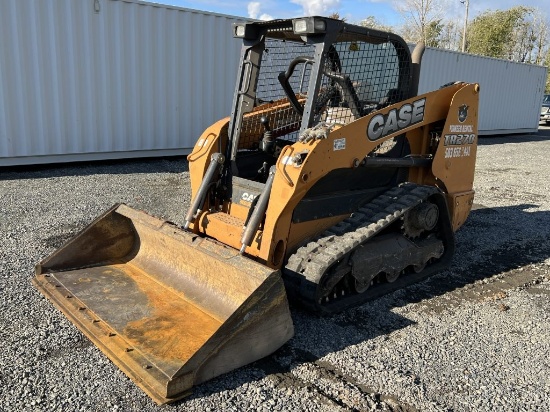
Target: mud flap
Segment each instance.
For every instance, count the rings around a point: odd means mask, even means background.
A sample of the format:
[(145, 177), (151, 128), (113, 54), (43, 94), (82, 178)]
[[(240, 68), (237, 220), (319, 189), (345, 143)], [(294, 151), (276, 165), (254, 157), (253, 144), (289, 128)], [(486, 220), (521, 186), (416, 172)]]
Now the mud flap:
[(293, 326), (280, 271), (271, 269), (238, 254), (236, 250), (182, 230), (174, 225), (123, 205), (116, 205), (58, 250), (38, 264), (33, 284), (47, 297), (119, 367), (157, 403), (171, 402), (189, 394), (192, 386), (271, 354), (293, 336)]

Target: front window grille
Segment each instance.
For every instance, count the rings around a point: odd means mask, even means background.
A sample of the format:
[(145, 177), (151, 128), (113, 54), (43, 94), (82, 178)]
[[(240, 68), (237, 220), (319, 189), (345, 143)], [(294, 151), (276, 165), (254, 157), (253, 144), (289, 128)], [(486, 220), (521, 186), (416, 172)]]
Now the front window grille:
[[(273, 132), (273, 136), (294, 142), (297, 138), (301, 122), (301, 117), (291, 106), (278, 78), (280, 72), (286, 72), (291, 62), (297, 57), (304, 56), (313, 58), (315, 47), (307, 44), (268, 38), (265, 42), (265, 49), (262, 56), (258, 81), (256, 91), (256, 106), (252, 113), (245, 115), (241, 129), (239, 147), (250, 147), (251, 142), (258, 140), (265, 130), (259, 121), (260, 117), (272, 107), (283, 106), (276, 110), (269, 112), (269, 125)], [(297, 66), (293, 74), (289, 79), (289, 83), (292, 89), (296, 94), (298, 101), (303, 105), (305, 101), (311, 73), (311, 64), (303, 63)]]
[(401, 67), (399, 52), (391, 42), (375, 44), (364, 41), (343, 41), (335, 44), (329, 53), (323, 77), (321, 89), (317, 98), (316, 106), (323, 109), (318, 111), (316, 122), (336, 123), (347, 124), (376, 110), (404, 99), (408, 96), (408, 67)]
[[(408, 55), (404, 45), (395, 45), (391, 42), (374, 43), (367, 38), (350, 39), (344, 35), (329, 49), (322, 74), (321, 85), (313, 106), (313, 126), (320, 122), (346, 124), (366, 115), (373, 111), (402, 100), (408, 97), (410, 69)], [(312, 70), (315, 45), (270, 38), (265, 40), (265, 49), (262, 55), (256, 91), (256, 98), (254, 110), (244, 115), (239, 142), (239, 149), (251, 149), (260, 139), (265, 130), (259, 119), (267, 115), (270, 128), (274, 137), (292, 142), (296, 141), (301, 124), (302, 118), (291, 105), (279, 80), (279, 74), (287, 71), (291, 62), (298, 57), (310, 58), (297, 64), (289, 80), (290, 87), (302, 107), (308, 97), (308, 88)]]

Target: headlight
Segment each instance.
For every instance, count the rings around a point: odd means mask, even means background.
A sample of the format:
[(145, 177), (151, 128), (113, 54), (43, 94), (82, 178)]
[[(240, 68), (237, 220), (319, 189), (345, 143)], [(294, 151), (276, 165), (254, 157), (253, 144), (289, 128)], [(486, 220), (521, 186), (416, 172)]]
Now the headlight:
[(297, 19), (293, 20), (293, 27), (294, 33), (299, 34), (309, 34), (324, 33), (326, 30), (326, 21), (323, 19), (310, 17), (308, 18)]
[(326, 22), (323, 20), (314, 20), (314, 28), (316, 32), (324, 32), (326, 29)]
[(235, 36), (237, 37), (241, 37), (241, 38), (245, 36), (245, 26), (243, 25), (236, 25), (235, 28)]
[(298, 34), (302, 33), (306, 33), (308, 28), (307, 27), (307, 21), (302, 19), (300, 20), (295, 20), (294, 23), (294, 32)]
[(234, 37), (248, 40), (252, 40), (258, 38), (258, 27), (253, 23), (249, 23), (242, 22), (238, 23), (233, 23), (232, 27), (233, 31), (233, 35)]

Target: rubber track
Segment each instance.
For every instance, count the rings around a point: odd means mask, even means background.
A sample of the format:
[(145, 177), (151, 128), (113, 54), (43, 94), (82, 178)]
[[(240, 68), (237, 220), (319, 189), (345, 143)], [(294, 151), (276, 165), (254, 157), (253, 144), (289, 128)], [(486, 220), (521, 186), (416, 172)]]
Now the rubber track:
[[(324, 274), (335, 264), (360, 245), (368, 241), (385, 228), (397, 220), (403, 217), (406, 212), (427, 199), (434, 194), (440, 193), (437, 188), (430, 186), (423, 186), (412, 183), (404, 183), (399, 186), (391, 189), (379, 196), (344, 220), (326, 230), (318, 237), (296, 251), (289, 259), (284, 269), (288, 281), (287, 285), (306, 307), (313, 308), (316, 312), (320, 309), (317, 300), (317, 290)], [(345, 306), (334, 311), (341, 311)], [(355, 304), (359, 301), (355, 299)]]

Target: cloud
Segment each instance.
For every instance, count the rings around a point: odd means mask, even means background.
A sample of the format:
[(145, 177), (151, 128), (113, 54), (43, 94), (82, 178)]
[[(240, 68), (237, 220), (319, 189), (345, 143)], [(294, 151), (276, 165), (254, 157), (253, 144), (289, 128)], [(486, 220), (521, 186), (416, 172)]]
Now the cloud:
[(340, 5), (340, 0), (291, 0), (292, 3), (302, 6), (304, 15), (326, 15), (331, 13), (337, 11)]
[(248, 16), (253, 19), (257, 19), (257, 18), (260, 13), (260, 9), (261, 5), (260, 2), (249, 2), (247, 8), (248, 12)]
[(266, 13), (261, 13), (261, 3), (259, 2), (249, 2), (247, 6), (248, 16), (253, 19), (266, 20), (272, 20), (273, 18), (272, 16)]

